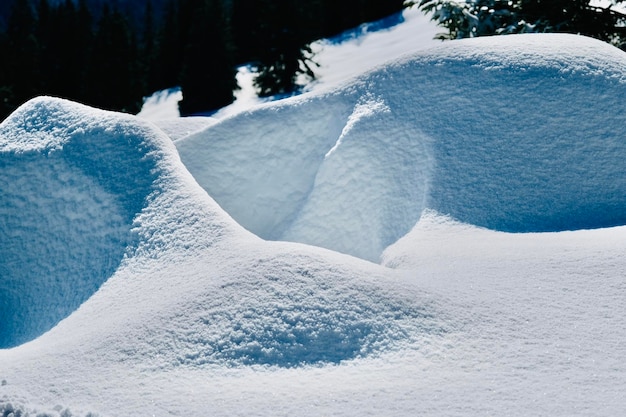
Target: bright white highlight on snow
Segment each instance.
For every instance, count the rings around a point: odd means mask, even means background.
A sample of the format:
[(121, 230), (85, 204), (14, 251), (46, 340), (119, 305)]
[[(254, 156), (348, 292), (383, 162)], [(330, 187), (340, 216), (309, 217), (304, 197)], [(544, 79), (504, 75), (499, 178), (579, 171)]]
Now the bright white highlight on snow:
[(325, 158), (329, 158), (336, 149), (342, 144), (343, 140), (350, 132), (357, 123), (363, 119), (373, 117), (380, 113), (389, 113), (390, 111), (389, 107), (385, 104), (384, 100), (378, 100), (369, 98), (365, 98), (362, 102), (357, 103), (352, 113), (349, 117), (335, 145), (326, 153)]
[(319, 415), (348, 416), (620, 415), (626, 406), (625, 298), (626, 192), (624, 123), (626, 87), (626, 54), (598, 41), (571, 35), (520, 35), (453, 42), (393, 59), (336, 86), (219, 117), (147, 121), (143, 118), (101, 111), (59, 99), (41, 97), (24, 104), (0, 126), (0, 415), (94, 416), (143, 415), (218, 416)]

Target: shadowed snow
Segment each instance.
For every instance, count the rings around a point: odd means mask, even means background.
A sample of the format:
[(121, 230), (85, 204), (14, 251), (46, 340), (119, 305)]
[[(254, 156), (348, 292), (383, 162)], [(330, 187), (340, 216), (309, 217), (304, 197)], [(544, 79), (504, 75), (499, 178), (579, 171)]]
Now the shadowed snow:
[(0, 213), (3, 225), (0, 231), (0, 300), (0, 347), (11, 347), (39, 336), (73, 311), (92, 294), (114, 272), (133, 243), (132, 222), (153, 189), (155, 162), (152, 145), (146, 143), (140, 134), (130, 135), (130, 123), (109, 115), (97, 123), (82, 115), (80, 106), (61, 101), (38, 99), (22, 107), (0, 126), (0, 175), (3, 186)]

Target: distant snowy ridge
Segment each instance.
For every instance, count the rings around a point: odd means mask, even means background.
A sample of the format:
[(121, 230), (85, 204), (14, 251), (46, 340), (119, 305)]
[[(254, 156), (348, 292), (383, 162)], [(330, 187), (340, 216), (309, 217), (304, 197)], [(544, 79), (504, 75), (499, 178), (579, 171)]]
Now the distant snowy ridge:
[[(203, 188), (242, 225), (265, 239), (300, 241), (377, 261), (383, 250), (412, 229), (425, 208), (433, 209), (464, 222), (493, 229), (512, 232), (549, 231), (612, 226), (626, 223), (626, 181), (622, 156), (626, 154), (626, 140), (623, 130), (614, 128), (623, 124), (626, 88), (626, 54), (602, 42), (573, 35), (530, 35), (456, 41), (403, 58), (367, 73), (333, 92), (306, 95), (260, 107), (224, 120), (176, 143), (182, 160)], [(571, 106), (567, 103), (586, 103), (591, 96), (603, 98), (587, 105)]]

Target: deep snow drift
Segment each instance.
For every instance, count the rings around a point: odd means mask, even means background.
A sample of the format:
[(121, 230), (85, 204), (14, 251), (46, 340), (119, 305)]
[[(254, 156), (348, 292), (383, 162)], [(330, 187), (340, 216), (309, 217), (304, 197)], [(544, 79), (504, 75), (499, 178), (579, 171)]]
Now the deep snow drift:
[(471, 224), (508, 232), (554, 231), (613, 226), (626, 223), (626, 180), (622, 158), (626, 151), (623, 129), (623, 98), (626, 93), (625, 55), (615, 48), (590, 39), (565, 35), (529, 35), (451, 42), (382, 67), (332, 92), (275, 103), (232, 117), (176, 143), (183, 162), (208, 193), (242, 225), (263, 238), (309, 243), (376, 261), (384, 249), (412, 229), (426, 207)]
[[(565, 35), (530, 35), (453, 42), (388, 63), (338, 88), (267, 105), (221, 120), (176, 121), (161, 129), (137, 117), (100, 111), (58, 99), (38, 98), (24, 105), (0, 125), (1, 194), (0, 199), (1, 344), (0, 357), (0, 413), (19, 415), (289, 415), (450, 415), (617, 415), (625, 409), (626, 376), (623, 316), (626, 231), (624, 219), (625, 185), (623, 125), (626, 60), (623, 52), (591, 39)], [(267, 239), (303, 241), (337, 250), (258, 238), (239, 224)], [(530, 231), (589, 228), (597, 229), (540, 233)], [(338, 252), (378, 261), (380, 265)]]

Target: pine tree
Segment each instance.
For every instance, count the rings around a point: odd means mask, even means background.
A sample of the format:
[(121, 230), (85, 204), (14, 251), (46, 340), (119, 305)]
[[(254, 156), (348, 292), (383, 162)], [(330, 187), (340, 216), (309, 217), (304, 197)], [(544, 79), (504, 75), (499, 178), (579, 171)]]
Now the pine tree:
[(154, 66), (154, 91), (179, 86), (182, 63), (184, 56), (183, 54), (184, 48), (181, 44), (181, 29), (179, 25), (179, 12), (178, 3), (173, 0), (170, 0), (166, 6), (161, 26), (157, 36), (157, 45), (156, 58)]
[(37, 22), (33, 7), (29, 0), (16, 0), (13, 6), (10, 18), (7, 25), (5, 52), (3, 58), (5, 62), (4, 69), (5, 81), (8, 88), (3, 89), (6, 96), (2, 99), (9, 108), (15, 108), (25, 101), (37, 95), (40, 90), (41, 81), (40, 64), (40, 46), (37, 35)]
[(51, 9), (46, 0), (41, 0), (38, 8), (39, 22), (39, 29), (42, 48), (42, 65), (46, 70), (45, 82), (41, 89), (45, 93), (80, 101), (83, 97), (83, 86), (85, 82), (86, 63), (92, 34), (91, 29), (91, 20), (83, 0), (77, 7), (73, 0), (66, 0)]
[(236, 62), (241, 63), (247, 63), (253, 60), (259, 50), (263, 47), (259, 32), (259, 18), (262, 7), (262, 3), (257, 0), (233, 0), (232, 5), (232, 18), (231, 16), (233, 41), (237, 45), (236, 56)]
[(300, 74), (313, 78), (314, 74), (312, 67), (314, 63), (309, 43), (313, 40), (308, 24), (312, 21), (305, 19), (307, 2), (294, 2), (290, 0), (263, 0), (259, 2), (262, 5), (259, 18), (258, 35), (264, 47), (258, 50), (256, 58), (258, 69), (258, 75), (255, 81), (259, 96), (284, 95), (290, 94), (298, 89), (297, 79)]
[(141, 108), (141, 94), (137, 76), (138, 70), (136, 40), (124, 15), (116, 9), (111, 10), (105, 2), (91, 50), (86, 88), (86, 99), (88, 103), (105, 109), (135, 113)]
[[(590, 0), (469, 0), (465, 2), (459, 2), (447, 0), (423, 0), (412, 2), (428, 13), (432, 13), (432, 18), (449, 31), (440, 35), (440, 39), (451, 39), (500, 34), (532, 32), (563, 32), (581, 34), (597, 38), (619, 46), (624, 44), (626, 32), (624, 26), (626, 16), (608, 7), (592, 6)], [(612, 5), (624, 2), (624, 0), (613, 0)]]
[(234, 102), (233, 90), (237, 88), (236, 73), (234, 62), (234, 47), (232, 41), (228, 19), (225, 13), (220, 0), (198, 0), (193, 8), (194, 12), (188, 36), (189, 41), (187, 47), (181, 78), (181, 87), (184, 99), (179, 102), (179, 109), (182, 116), (214, 110)]
[[(103, 108), (133, 112), (139, 110), (142, 96), (163, 88), (182, 86), (185, 99), (179, 105), (183, 113), (207, 111), (232, 102), (232, 92), (236, 87), (235, 64), (253, 63), (260, 73), (255, 82), (261, 96), (292, 94), (298, 87), (298, 81), (303, 77), (314, 78), (314, 64), (309, 44), (319, 38), (333, 35), (366, 21), (377, 19), (399, 10), (404, 0), (356, 0), (350, 3), (327, 0), (144, 0), (144, 19), (138, 18), (140, 8), (128, 6), (129, 19), (110, 4), (130, 4), (129, 0), (97, 1), (104, 6), (95, 20), (87, 7), (96, 4), (95, 0), (11, 0), (14, 4), (6, 25), (0, 27), (0, 47), (5, 52), (0, 64), (0, 109), (7, 113), (29, 98), (41, 94), (61, 96)], [(152, 8), (164, 13), (155, 25)]]
[(154, 18), (154, 13), (151, 0), (147, 1), (145, 10), (141, 41), (139, 51), (139, 69), (142, 82), (142, 92), (144, 96), (155, 91), (159, 88), (157, 65), (157, 46), (156, 32)]
[[(0, 60), (0, 122), (14, 110), (14, 104), (15, 100), (12, 89), (8, 76), (8, 60)], [(4, 30), (0, 29), (0, 50), (5, 52), (8, 48), (8, 42), (6, 34)]]

